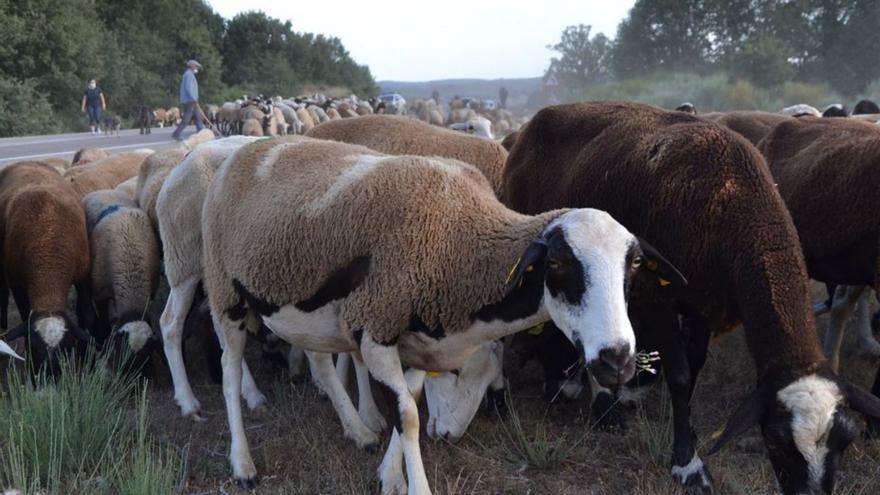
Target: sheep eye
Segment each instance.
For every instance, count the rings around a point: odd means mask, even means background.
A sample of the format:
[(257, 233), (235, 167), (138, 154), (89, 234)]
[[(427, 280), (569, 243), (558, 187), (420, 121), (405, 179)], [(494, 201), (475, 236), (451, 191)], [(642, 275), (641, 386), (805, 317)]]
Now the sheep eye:
[(557, 270), (561, 268), (561, 263), (557, 260), (553, 259), (549, 259), (551, 260), (548, 260), (548, 267), (552, 270)]
[(632, 261), (631, 264), (632, 268), (639, 268), (642, 264), (643, 260), (641, 256), (635, 256)]

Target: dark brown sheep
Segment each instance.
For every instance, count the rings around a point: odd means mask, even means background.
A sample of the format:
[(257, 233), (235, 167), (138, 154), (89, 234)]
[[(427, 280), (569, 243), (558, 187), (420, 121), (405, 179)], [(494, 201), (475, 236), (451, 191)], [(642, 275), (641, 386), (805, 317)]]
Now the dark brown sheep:
[(512, 149), (520, 132), (521, 131), (515, 131), (510, 133), (502, 139), (501, 144), (508, 152)]
[(735, 112), (705, 114), (701, 116), (706, 119), (727, 127), (741, 135), (755, 145), (775, 126), (780, 123), (792, 119), (782, 114), (756, 111), (733, 111)]
[(28, 353), (34, 364), (34, 369), (39, 370), (45, 363), (53, 373), (57, 370), (57, 358), (59, 349), (69, 349), (82, 345), (89, 338), (67, 314), (67, 297), (71, 285), (76, 285), (79, 326), (91, 325), (89, 297), (87, 293), (90, 260), (85, 215), (75, 192), (52, 167), (40, 162), (19, 162), (0, 170), (0, 234), (2, 238), (2, 280), (12, 293), (23, 322), (6, 337), (10, 340), (27, 335)]
[[(689, 401), (697, 375), (705, 359), (709, 335), (743, 323), (750, 352), (757, 368), (758, 386), (733, 413), (715, 449), (753, 425), (760, 424), (772, 463), (784, 493), (802, 493), (820, 487), (829, 494), (834, 482), (834, 460), (854, 436), (853, 428), (840, 412), (848, 400), (853, 409), (880, 416), (880, 400), (836, 377), (826, 363), (816, 333), (806, 270), (795, 227), (758, 151), (739, 135), (698, 117), (634, 103), (608, 102), (556, 106), (543, 109), (525, 127), (510, 154), (505, 173), (503, 202), (528, 215), (560, 207), (590, 207), (606, 210), (630, 230), (666, 254), (690, 282), (686, 288), (675, 289), (658, 285), (633, 287), (632, 315), (650, 326), (639, 335), (648, 350), (659, 349), (672, 395), (674, 419), (673, 477), (694, 493), (711, 493), (711, 478), (695, 450), (695, 437), (689, 425)], [(680, 330), (675, 310), (686, 313), (690, 322), (685, 332)], [(810, 435), (797, 426), (803, 423), (815, 428)]]
[(497, 142), (431, 125), (417, 120), (399, 116), (383, 115), (369, 115), (354, 119), (342, 119), (324, 123), (307, 132), (305, 136), (361, 145), (382, 153), (397, 155), (436, 156), (455, 159), (474, 165), (486, 176), (495, 191), (499, 194), (504, 165), (507, 158), (507, 151)]

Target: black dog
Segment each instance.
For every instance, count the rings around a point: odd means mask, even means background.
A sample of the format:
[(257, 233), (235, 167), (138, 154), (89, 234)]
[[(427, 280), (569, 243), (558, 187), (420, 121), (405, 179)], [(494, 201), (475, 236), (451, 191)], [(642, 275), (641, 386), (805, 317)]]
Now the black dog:
[(142, 105), (137, 108), (136, 117), (136, 123), (140, 129), (140, 134), (150, 134), (154, 119), (154, 112), (152, 107), (146, 105)]

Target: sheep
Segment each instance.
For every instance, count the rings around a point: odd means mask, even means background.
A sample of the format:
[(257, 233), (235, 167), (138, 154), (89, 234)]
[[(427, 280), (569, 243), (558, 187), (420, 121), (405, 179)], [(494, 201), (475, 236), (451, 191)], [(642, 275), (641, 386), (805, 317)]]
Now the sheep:
[(311, 113), (305, 108), (300, 108), (295, 111), (298, 119), (302, 124), (302, 129), (301, 133), (303, 134), (307, 133), (316, 126), (315, 120), (312, 117)]
[(262, 119), (262, 125), (264, 136), (274, 137), (279, 135), (279, 129), (281, 125), (277, 118), (280, 114), (283, 122), (283, 115), (281, 115), (280, 110), (277, 115), (273, 107)]
[(238, 125), (240, 121), (239, 116), (241, 105), (233, 102), (226, 102), (221, 107), (218, 114), (219, 126), (224, 134), (228, 135), (232, 133), (239, 132)]
[(167, 111), (162, 108), (158, 108), (153, 111), (154, 121), (158, 124), (160, 128), (163, 128), (167, 121)]
[(285, 135), (289, 132), (293, 134), (298, 134), (302, 132), (299, 130), (300, 124), (295, 110), (290, 106), (283, 102), (275, 103), (275, 109), (281, 112), (281, 116), (284, 119), (279, 119), (279, 122), (284, 122), (285, 125), (289, 123), (289, 130), (286, 126), (281, 134)]
[(106, 150), (99, 148), (84, 148), (77, 151), (74, 155), (71, 162), (71, 167), (82, 165), (100, 160), (111, 155)]
[(674, 109), (674, 110), (695, 115), (698, 113), (695, 105), (689, 102), (685, 102)]
[(217, 105), (211, 104), (205, 105), (205, 116), (207, 117), (207, 121), (214, 125), (218, 124), (219, 115), (220, 109)]
[[(674, 419), (673, 478), (690, 492), (707, 493), (714, 491), (708, 470), (696, 451), (696, 438), (690, 427), (688, 402), (705, 359), (710, 335), (743, 323), (749, 350), (757, 369), (758, 387), (736, 409), (710, 453), (717, 450), (753, 425), (760, 424), (774, 472), (785, 493), (802, 493), (813, 487), (833, 485), (835, 460), (855, 434), (842, 413), (847, 400), (852, 408), (874, 417), (880, 415), (880, 400), (835, 376), (822, 353), (815, 328), (805, 264), (795, 227), (758, 151), (741, 136), (698, 117), (636, 103), (604, 102), (554, 106), (540, 110), (521, 132), (506, 164), (502, 202), (523, 214), (534, 214), (560, 207), (594, 207), (607, 211), (633, 232), (648, 239), (681, 268), (689, 283), (687, 289), (673, 290), (661, 285), (635, 287), (630, 307), (634, 316), (651, 324), (649, 331), (639, 332), (640, 349), (659, 350), (672, 398)], [(676, 311), (685, 311), (689, 332), (681, 334)], [(807, 433), (800, 425), (815, 428)]]
[[(76, 348), (83, 350), (90, 337), (81, 329), (92, 325), (88, 291), (89, 249), (85, 218), (77, 193), (52, 167), (40, 162), (26, 161), (9, 165), (0, 171), (0, 231), (2, 235), (2, 293), (11, 292), (23, 322), (6, 335), (7, 341), (26, 336), (27, 353), (35, 373), (45, 367), (53, 375), (58, 373), (58, 357), (61, 352)], [(77, 325), (67, 314), (68, 291), (72, 285), (77, 289)], [(8, 301), (4, 300), (0, 302), (5, 317)]]
[(864, 99), (858, 102), (855, 106), (851, 115), (872, 114), (880, 114), (880, 107), (874, 102), (870, 100)]
[[(252, 487), (256, 474), (244, 433), (239, 398), (245, 327), (253, 328), (256, 315), (278, 336), (305, 349), (327, 352), (360, 352), (370, 373), (389, 393), (395, 430), (379, 475), (385, 491), (404, 488), (404, 481), (394, 474), (401, 450), (406, 454), (409, 493), (429, 493), (418, 445), (419, 416), (401, 366), (403, 362), (419, 370), (449, 370), (457, 368), (481, 345), (548, 319), (556, 321), (570, 339), (580, 342), (586, 362), (603, 384), (616, 384), (634, 375), (633, 337), (625, 309), (625, 281), (630, 275), (655, 273), (639, 269), (644, 258), (677, 275), (673, 268), (603, 212), (595, 210), (559, 210), (536, 216), (517, 215), (500, 205), (487, 179), (472, 165), (438, 157), (388, 156), (363, 147), (321, 140), (303, 140), (279, 143), (268, 140), (244, 146), (222, 165), (208, 192), (203, 209), (205, 283), (216, 328), (224, 335), (223, 381), (232, 441), (231, 460), (235, 480)], [(674, 284), (685, 283), (680, 276), (668, 275)], [(414, 372), (416, 383), (424, 379), (424, 372)]]
[(137, 178), (135, 197), (138, 207), (145, 212), (151, 221), (154, 231), (158, 235), (159, 224), (156, 212), (156, 204), (160, 190), (170, 172), (184, 159), (187, 153), (184, 149), (176, 148), (155, 153), (146, 158), (141, 164)]
[(513, 131), (504, 137), (501, 142), (502, 147), (506, 149), (509, 153), (511, 151), (521, 131)]
[(65, 171), (70, 168), (71, 164), (68, 160), (58, 157), (48, 157), (46, 158), (41, 158), (40, 161), (49, 165), (61, 174), (64, 174)]
[(253, 118), (248, 118), (250, 119), (245, 120), (242, 126), (242, 135), (247, 136), (256, 137), (260, 137), (264, 136), (263, 127), (261, 121)]
[(791, 106), (782, 109), (779, 113), (786, 116), (791, 117), (797, 117), (808, 116), (821, 117), (822, 113), (816, 108), (806, 104), (799, 104)]
[(437, 156), (455, 159), (474, 165), (486, 176), (496, 193), (500, 193), (502, 175), (507, 152), (496, 142), (467, 135), (434, 126), (406, 117), (386, 115), (373, 115), (352, 119), (348, 119), (321, 124), (305, 134), (310, 137), (362, 145), (380, 152), (390, 154), (409, 154), (423, 156)]
[(137, 175), (141, 164), (147, 157), (153, 153), (151, 150), (136, 150), (131, 152), (116, 154), (84, 166), (73, 167), (63, 174), (64, 180), (68, 182), (76, 193), (82, 197), (91, 192), (102, 189), (112, 189), (126, 180)]
[(169, 125), (177, 125), (181, 119), (180, 111), (178, 107), (169, 107), (166, 112), (166, 118), (165, 122)]
[(838, 103), (829, 105), (822, 111), (822, 117), (848, 117), (848, 113), (845, 106), (842, 104)]
[(98, 322), (92, 332), (100, 343), (109, 339), (113, 330), (115, 335), (126, 336), (134, 368), (140, 370), (147, 378), (153, 378), (154, 372), (150, 355), (157, 344), (150, 324), (143, 319), (158, 286), (159, 270), (159, 248), (152, 224), (146, 213), (136, 206), (131, 192), (125, 185), (115, 190), (101, 190), (90, 193), (83, 198), (82, 203), (86, 213), (91, 257), (91, 294), (97, 309)]
[(866, 285), (880, 290), (880, 266), (873, 255), (880, 232), (869, 211), (879, 205), (874, 190), (880, 179), (876, 170), (880, 165), (880, 129), (873, 125), (852, 119), (811, 119), (790, 122), (777, 126), (760, 144), (760, 149), (767, 159), (771, 171), (797, 227), (810, 275), (817, 280), (831, 284), (859, 286), (850, 288), (846, 297), (834, 301), (824, 350), (835, 370), (839, 367), (839, 353), (845, 325)]
[(764, 136), (774, 127), (779, 123), (792, 119), (790, 117), (783, 115), (766, 112), (754, 111), (733, 111), (735, 112), (703, 114), (701, 117), (726, 127), (730, 129), (744, 137), (754, 145), (757, 145)]
[(370, 115), (374, 113), (373, 108), (367, 103), (361, 102), (357, 104), (356, 112), (359, 116)]
[(342, 117), (340, 113), (339, 113), (337, 109), (331, 107), (326, 110), (327, 115), (330, 120), (337, 120), (342, 119)]

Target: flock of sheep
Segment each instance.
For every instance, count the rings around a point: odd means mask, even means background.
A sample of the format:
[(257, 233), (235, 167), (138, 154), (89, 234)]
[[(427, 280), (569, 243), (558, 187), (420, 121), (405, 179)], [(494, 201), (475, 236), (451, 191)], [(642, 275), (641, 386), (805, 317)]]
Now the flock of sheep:
[[(841, 332), (858, 301), (880, 287), (880, 225), (870, 216), (880, 201), (880, 109), (859, 103), (874, 115), (828, 118), (803, 106), (781, 113), (735, 112), (698, 115), (691, 104), (673, 111), (631, 102), (580, 103), (543, 108), (523, 126), (504, 111), (482, 114), (454, 103), (446, 116), (433, 100), (417, 101), (406, 115), (377, 115), (371, 104), (354, 99), (313, 101), (257, 98), (205, 110), (224, 133), (245, 135), (217, 139), (206, 129), (167, 151), (142, 150), (112, 155), (97, 149), (81, 150), (70, 164), (58, 159), (18, 162), (0, 170), (0, 231), (2, 235), (2, 327), (7, 327), (7, 301), (10, 290), (23, 321), (4, 337), (8, 343), (25, 336), (26, 358), (56, 374), (60, 351), (127, 345), (132, 367), (151, 377), (156, 359), (166, 359), (182, 415), (200, 418), (201, 406), (188, 380), (182, 354), (182, 340), (197, 336), (222, 384), (231, 436), (230, 460), (235, 481), (252, 488), (258, 473), (250, 454), (241, 397), (251, 410), (266, 402), (243, 356), (247, 338), (291, 344), (284, 351), (292, 370), (308, 361), (313, 380), (330, 398), (345, 435), (362, 448), (376, 447), (389, 425), (392, 437), (378, 471), (383, 493), (430, 493), (420, 451), (417, 401), (424, 394), (428, 405), (427, 435), (452, 439), (462, 436), (486, 394), (503, 410), (503, 338), (533, 328), (551, 393), (575, 394), (573, 371), (591, 384), (594, 417), (610, 421), (639, 372), (663, 369), (675, 417), (671, 476), (690, 493), (714, 493), (712, 478), (697, 449), (689, 402), (712, 335), (742, 326), (759, 377), (754, 389), (731, 414), (712, 451), (758, 425), (781, 490), (787, 494), (832, 493), (837, 459), (856, 436), (857, 424), (846, 409), (863, 414), (872, 433), (880, 426), (880, 374), (872, 394), (837, 376)], [(171, 290), (156, 330), (145, 316), (162, 272)], [(809, 278), (828, 284), (834, 297), (815, 306), (810, 298)], [(813, 313), (832, 311), (832, 325), (822, 349)], [(381, 414), (371, 391), (371, 378), (387, 398), (388, 416)], [(357, 374), (357, 408), (346, 390), (349, 365)], [(69, 288), (76, 288), (76, 318), (67, 313)], [(868, 327), (861, 341), (880, 348)], [(19, 356), (1, 340), (0, 353)]]

